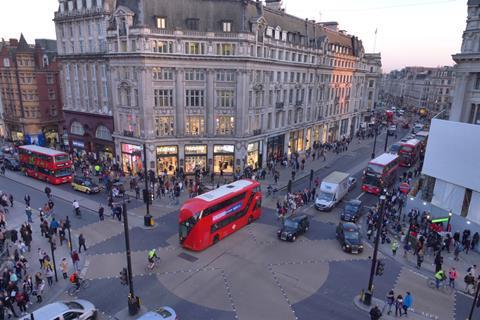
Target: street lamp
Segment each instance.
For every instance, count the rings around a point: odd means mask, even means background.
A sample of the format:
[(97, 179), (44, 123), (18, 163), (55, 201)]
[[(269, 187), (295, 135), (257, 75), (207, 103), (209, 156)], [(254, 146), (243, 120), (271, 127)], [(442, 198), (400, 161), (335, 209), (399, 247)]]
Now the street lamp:
[(148, 227), (152, 226), (151, 219), (152, 221), (152, 217), (150, 214), (150, 207), (149, 209), (150, 201), (150, 196), (148, 180), (147, 162), (147, 158), (146, 143), (144, 143), (143, 146), (143, 161), (144, 171), (145, 189), (145, 193), (144, 197), (146, 201), (146, 213), (144, 217), (144, 225)]
[(58, 282), (57, 270), (56, 266), (55, 255), (54, 253), (56, 249), (56, 245), (53, 240), (53, 235), (51, 235), (49, 241), (51, 250), (53, 266), (55, 277), (55, 281)]
[(377, 139), (378, 131), (378, 125), (375, 125), (374, 132), (375, 132), (374, 139), (374, 143), (372, 152), (371, 159), (374, 159), (375, 157), (375, 152)]
[(480, 308), (480, 285), (477, 285), (477, 287), (474, 299), (473, 300), (470, 312), (468, 317), (467, 320), (473, 320), (473, 314), (475, 306), (476, 304), (477, 308)]
[(129, 234), (128, 221), (127, 207), (125, 199), (126, 195), (124, 193), (123, 198), (122, 211), (123, 215), (123, 219), (125, 238), (126, 253), (127, 263), (127, 272), (128, 272), (127, 276), (129, 288), (128, 303), (128, 308), (129, 314), (133, 316), (133, 315), (137, 314), (140, 308), (140, 301), (139, 297), (135, 296), (134, 292), (133, 283), (133, 278), (131, 260), (131, 254)]
[(68, 232), (68, 237), (69, 239), (68, 244), (70, 251), (71, 255), (72, 254), (73, 248), (73, 246), (71, 238), (71, 226), (69, 216), (66, 216), (65, 226)]
[(450, 210), (448, 214), (447, 230), (447, 232), (450, 232), (451, 228), (451, 223), (452, 211)]
[(377, 231), (375, 239), (374, 249), (372, 261), (369, 281), (367, 290), (365, 293), (364, 301), (363, 301), (365, 305), (371, 305), (371, 302), (373, 294), (373, 280), (375, 272), (375, 269), (377, 265), (377, 259), (379, 243), (381, 233), (383, 225), (386, 198), (387, 194), (385, 189), (380, 197), (380, 213), (379, 217), (377, 221)]

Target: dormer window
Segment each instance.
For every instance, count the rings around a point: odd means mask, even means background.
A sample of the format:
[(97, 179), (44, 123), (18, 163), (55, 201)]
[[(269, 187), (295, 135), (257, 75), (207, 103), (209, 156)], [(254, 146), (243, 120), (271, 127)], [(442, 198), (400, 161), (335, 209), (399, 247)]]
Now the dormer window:
[(188, 30), (198, 30), (199, 28), (199, 19), (195, 18), (190, 18), (186, 19), (186, 26)]
[(222, 28), (223, 32), (229, 33), (232, 32), (232, 22), (230, 21), (223, 21), (222, 24)]
[(164, 17), (156, 17), (156, 25), (158, 29), (166, 29), (166, 18)]

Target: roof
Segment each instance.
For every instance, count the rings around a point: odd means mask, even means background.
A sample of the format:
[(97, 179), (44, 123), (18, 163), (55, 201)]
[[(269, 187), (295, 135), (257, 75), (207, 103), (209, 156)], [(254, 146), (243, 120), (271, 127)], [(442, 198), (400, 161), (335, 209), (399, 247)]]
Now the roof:
[(209, 202), (213, 201), (229, 194), (235, 192), (239, 191), (248, 186), (252, 185), (253, 182), (248, 180), (242, 179), (244, 180), (239, 180), (229, 184), (225, 185), (222, 186), (216, 189), (198, 196), (195, 198), (200, 199)]
[(19, 148), (29, 151), (45, 154), (50, 156), (63, 155), (67, 153), (56, 150), (43, 147), (35, 145), (26, 145), (24, 146), (20, 146)]
[(30, 46), (26, 41), (23, 35), (24, 34), (21, 34), (19, 42), (16, 50), (20, 53), (24, 52), (25, 53), (29, 53), (33, 51), (33, 50)]
[(427, 131), (420, 131), (416, 133), (416, 136), (423, 136), (425, 137), (429, 135), (429, 132)]
[(380, 165), (385, 165), (395, 160), (398, 156), (394, 154), (389, 153), (385, 153), (370, 161), (370, 163)]
[(49, 319), (57, 317), (67, 310), (69, 310), (68, 306), (61, 302), (56, 302), (49, 304), (42, 307), (34, 311), (33, 313), (36, 319)]
[(416, 145), (420, 143), (420, 140), (416, 139), (411, 139), (403, 143), (401, 144), (403, 145)]
[(343, 225), (343, 229), (353, 229), (357, 230), (359, 229), (357, 225), (355, 223), (349, 222), (343, 222), (342, 225)]
[(332, 183), (339, 183), (341, 182), (350, 176), (348, 173), (340, 172), (338, 171), (334, 171), (325, 178), (324, 177), (323, 182)]

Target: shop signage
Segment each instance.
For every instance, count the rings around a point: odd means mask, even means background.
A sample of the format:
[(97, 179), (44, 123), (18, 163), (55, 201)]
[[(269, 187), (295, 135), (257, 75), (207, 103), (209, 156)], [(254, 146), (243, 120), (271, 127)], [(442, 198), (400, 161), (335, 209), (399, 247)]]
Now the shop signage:
[(138, 145), (126, 144), (122, 144), (122, 152), (129, 154), (131, 154), (137, 152), (141, 152), (142, 148), (142, 147)]
[(207, 152), (207, 146), (205, 145), (186, 145), (185, 148), (185, 154), (206, 154)]
[(73, 140), (72, 143), (73, 147), (85, 148), (83, 147), (85, 147), (84, 142), (80, 141)]
[(178, 147), (176, 146), (158, 146), (157, 149), (157, 154), (164, 155), (176, 155), (178, 152)]
[(234, 153), (234, 145), (214, 145), (214, 153)]

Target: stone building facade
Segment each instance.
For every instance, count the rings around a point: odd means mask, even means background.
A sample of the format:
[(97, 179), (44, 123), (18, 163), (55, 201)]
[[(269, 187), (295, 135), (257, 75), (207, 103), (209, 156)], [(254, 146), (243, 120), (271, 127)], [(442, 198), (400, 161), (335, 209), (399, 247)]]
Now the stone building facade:
[(20, 40), (12, 39), (0, 43), (0, 93), (3, 104), (3, 114), (5, 126), (5, 137), (12, 140), (55, 147), (60, 142), (62, 115), (61, 108), (62, 104), (60, 91), (58, 62), (56, 56), (56, 44), (54, 40), (37, 39), (34, 45), (29, 45), (21, 34)]
[(112, 135), (113, 131), (113, 123), (112, 100), (110, 88), (110, 71), (107, 58), (106, 33), (107, 26), (115, 1), (111, 0), (59, 0), (59, 6), (54, 18), (56, 29), (58, 53), (61, 66), (63, 105), (65, 120), (65, 132), (62, 138), (70, 150), (79, 154), (90, 153), (101, 158), (114, 158), (115, 153)]
[(115, 129), (114, 136), (118, 159), (125, 170), (129, 167), (134, 171), (142, 169), (141, 152), (144, 142), (147, 149), (147, 167), (157, 172), (166, 171), (171, 173), (180, 167), (189, 174), (198, 167), (228, 174), (248, 166), (262, 168), (270, 158), (294, 152), (303, 153), (317, 143), (336, 140), (353, 134), (362, 120), (362, 114), (373, 105), (376, 94), (372, 92), (370, 101), (365, 99), (369, 88), (367, 80), (380, 74), (380, 55), (367, 59), (361, 41), (339, 29), (337, 23), (320, 23), (291, 16), (280, 9), (279, 1), (268, 1), (266, 6), (254, 1), (226, 0), (131, 1), (118, 0), (112, 14), (106, 38)]

